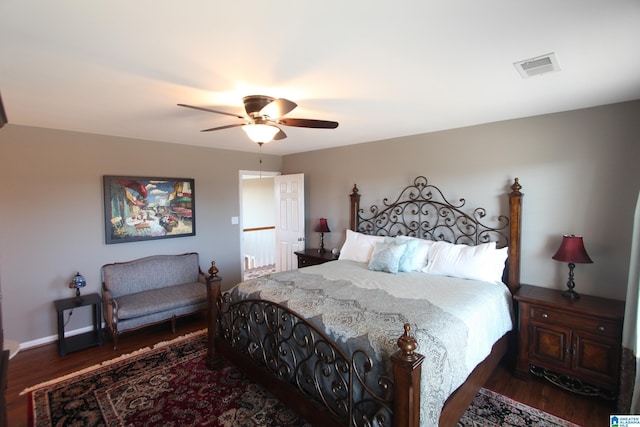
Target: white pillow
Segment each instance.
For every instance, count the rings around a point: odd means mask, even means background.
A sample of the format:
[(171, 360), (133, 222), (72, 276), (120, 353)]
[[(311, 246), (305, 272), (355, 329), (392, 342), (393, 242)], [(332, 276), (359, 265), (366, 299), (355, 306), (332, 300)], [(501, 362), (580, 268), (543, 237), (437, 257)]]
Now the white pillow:
[(438, 241), (430, 248), (428, 264), (423, 270), (426, 273), (492, 282), (501, 282), (504, 268), (504, 263), (507, 257), (507, 248), (496, 249), (495, 242), (486, 243), (474, 246), (470, 246), (462, 244), (453, 244), (442, 241)]
[(395, 239), (391, 239), (375, 243), (374, 249), (368, 266), (368, 270), (378, 271), (382, 271), (395, 274), (398, 273), (399, 264), (401, 258), (405, 252), (406, 248), (406, 243), (401, 243)]
[(399, 267), (399, 272), (421, 271), (427, 264), (429, 247), (435, 242), (408, 236), (399, 236), (394, 238), (389, 237), (384, 241), (389, 241), (390, 239), (394, 239), (402, 243), (406, 243), (407, 246), (400, 260)]
[(369, 262), (376, 242), (380, 242), (384, 241), (384, 236), (378, 236), (370, 235), (354, 232), (351, 230), (347, 229), (345, 242), (340, 251), (339, 260), (351, 260), (359, 262)]
[(492, 281), (498, 282), (502, 282), (505, 268), (505, 263), (508, 257), (508, 250), (507, 246), (502, 248), (493, 250), (494, 251), (489, 251), (489, 258), (486, 266), (485, 271), (488, 277), (492, 278), (491, 282)]

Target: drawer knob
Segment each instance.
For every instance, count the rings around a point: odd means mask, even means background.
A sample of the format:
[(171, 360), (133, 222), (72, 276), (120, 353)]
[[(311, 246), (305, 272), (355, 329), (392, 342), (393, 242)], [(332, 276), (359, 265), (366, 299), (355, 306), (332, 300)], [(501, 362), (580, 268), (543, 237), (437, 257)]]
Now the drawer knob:
[(598, 331), (603, 332), (605, 331), (605, 327), (603, 326), (598, 326)]
[(547, 313), (542, 313), (542, 318), (547, 319), (549, 317)]

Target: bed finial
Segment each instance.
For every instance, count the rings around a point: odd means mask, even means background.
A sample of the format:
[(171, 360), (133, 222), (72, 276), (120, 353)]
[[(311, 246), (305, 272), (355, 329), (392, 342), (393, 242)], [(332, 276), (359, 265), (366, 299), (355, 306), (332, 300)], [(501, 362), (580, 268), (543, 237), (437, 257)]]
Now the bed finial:
[(514, 182), (511, 187), (512, 190), (512, 194), (516, 194), (517, 195), (521, 194), (520, 191), (522, 187), (519, 182), (519, 178), (515, 177)]
[(216, 278), (219, 271), (215, 264), (215, 261), (213, 261), (212, 260), (210, 269), (208, 270), (210, 277), (208, 278), (212, 279)]
[(417, 348), (417, 343), (414, 337), (410, 335), (410, 324), (405, 322), (404, 327), (404, 334), (398, 339), (397, 343), (398, 347), (402, 350), (403, 355), (408, 358), (412, 357), (414, 352)]

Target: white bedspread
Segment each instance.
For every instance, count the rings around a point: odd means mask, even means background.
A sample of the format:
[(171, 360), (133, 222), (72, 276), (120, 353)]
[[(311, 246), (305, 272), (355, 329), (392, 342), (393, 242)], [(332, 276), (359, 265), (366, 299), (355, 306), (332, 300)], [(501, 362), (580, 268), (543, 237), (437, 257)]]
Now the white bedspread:
[[(332, 324), (332, 334), (337, 341), (346, 342), (355, 336), (368, 335), (374, 350), (384, 347), (382, 353), (395, 351), (395, 340), (402, 334), (401, 323), (408, 320), (419, 346), (417, 351), (425, 356), (421, 379), (421, 427), (437, 426), (444, 400), (464, 382), (475, 366), (488, 356), (494, 343), (512, 328), (511, 295), (506, 285), (431, 275), (419, 272), (393, 274), (368, 270), (365, 263), (343, 260), (338, 260), (289, 272), (279, 273), (239, 284), (232, 293), (244, 297), (257, 297), (283, 303), (309, 318), (321, 317), (323, 323)], [(388, 331), (374, 332), (373, 323), (385, 324)], [(364, 299), (374, 308), (369, 310), (358, 302)], [(289, 286), (293, 281), (299, 281), (305, 289)], [(308, 291), (315, 292), (316, 298), (309, 298)], [(319, 299), (318, 289), (324, 297)], [(345, 324), (354, 329), (344, 329)], [(347, 322), (345, 316), (352, 317)], [(388, 305), (390, 311), (383, 309)], [(296, 279), (296, 275), (304, 276)]]
[(395, 297), (414, 299), (426, 299), (463, 321), (469, 330), (466, 366), (469, 373), (483, 360), (488, 356), (494, 343), (512, 328), (512, 300), (510, 292), (504, 283), (490, 283), (444, 276), (431, 275), (419, 272), (392, 274), (368, 270), (366, 264), (347, 260), (341, 260), (300, 269), (300, 273), (319, 274), (330, 280), (347, 280), (359, 287), (371, 289), (380, 289)]

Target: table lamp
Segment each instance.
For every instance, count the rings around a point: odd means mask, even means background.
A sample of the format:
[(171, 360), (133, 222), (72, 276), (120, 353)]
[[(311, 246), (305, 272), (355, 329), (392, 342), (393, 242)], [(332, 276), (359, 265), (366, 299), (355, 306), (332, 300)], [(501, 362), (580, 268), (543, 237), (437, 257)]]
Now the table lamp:
[(81, 288), (86, 286), (86, 281), (84, 277), (78, 272), (72, 279), (68, 286), (71, 288), (75, 288), (76, 290), (76, 301), (79, 302), (81, 301), (80, 291), (80, 287)]
[(320, 248), (318, 251), (319, 253), (323, 253), (325, 252), (323, 235), (326, 233), (330, 232), (326, 218), (320, 218), (318, 223), (314, 230), (314, 231), (319, 232), (321, 237), (320, 244)]
[(567, 262), (569, 267), (569, 276), (567, 284), (568, 289), (562, 293), (562, 296), (573, 299), (579, 299), (580, 295), (574, 290), (575, 285), (574, 278), (574, 273), (575, 263), (593, 263), (586, 251), (582, 237), (573, 235), (564, 235), (560, 247), (552, 258), (558, 261)]

